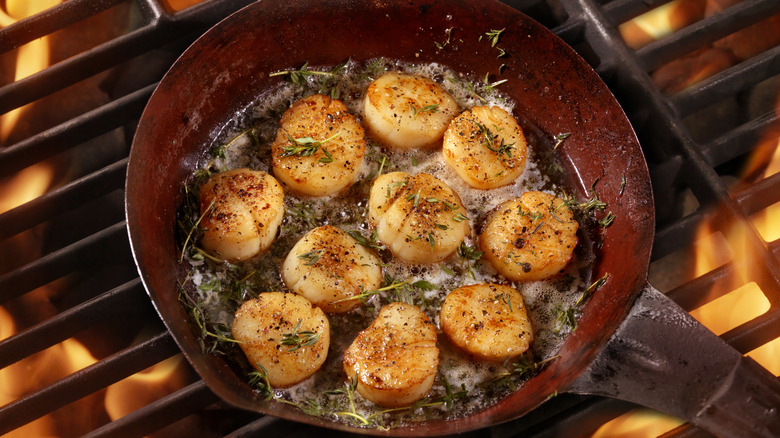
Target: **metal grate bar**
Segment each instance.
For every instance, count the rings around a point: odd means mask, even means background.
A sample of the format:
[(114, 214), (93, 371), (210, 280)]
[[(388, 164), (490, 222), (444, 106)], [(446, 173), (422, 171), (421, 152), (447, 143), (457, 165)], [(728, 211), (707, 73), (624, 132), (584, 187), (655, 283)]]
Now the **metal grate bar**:
[(54, 345), (99, 322), (115, 317), (119, 314), (143, 307), (147, 303), (144, 290), (139, 278), (137, 278), (116, 288), (73, 308), (60, 313), (52, 318), (22, 332), (0, 341), (0, 369), (4, 368), (31, 355)]
[(7, 212), (0, 214), (0, 240), (4, 239), (31, 228), (66, 210), (83, 204), (95, 198), (116, 190), (123, 189), (128, 158), (126, 158), (103, 168), (98, 171), (67, 184)]
[[(141, 54), (149, 52), (160, 47), (161, 40), (167, 43), (185, 40), (191, 41), (206, 29), (234, 10), (229, 5), (249, 4), (247, 0), (235, 1), (218, 4), (211, 2), (204, 3), (202, 8), (194, 7), (171, 17), (165, 16), (147, 25), (52, 66), (45, 70), (0, 88), (0, 114), (33, 102), (43, 97), (122, 63)], [(0, 39), (4, 38), (4, 29), (0, 29)]]
[[(288, 422), (275, 417), (265, 416), (251, 422), (226, 436), (226, 438), (230, 438), (255, 437), (262, 433), (267, 435), (269, 431), (282, 427), (286, 429), (285, 435), (289, 436), (293, 436), (293, 432), (302, 429), (302, 425), (300, 425)], [(316, 435), (321, 436), (321, 432)]]
[(0, 115), (15, 108), (23, 106), (122, 63), (130, 59), (159, 47), (159, 41), (171, 41), (180, 36), (174, 29), (161, 26), (153, 27), (147, 26), (100, 45), (89, 51), (81, 53), (41, 71), (4, 87), (0, 88)]
[(672, 60), (758, 22), (780, 11), (780, 3), (775, 0), (746, 0), (726, 9), (720, 13), (703, 19), (675, 33), (668, 37), (651, 43), (637, 50), (637, 56), (647, 71), (652, 71)]
[(680, 117), (684, 117), (746, 89), (770, 77), (780, 74), (780, 45), (742, 63), (700, 82), (693, 86), (671, 97), (671, 101)]
[(4, 53), (19, 47), (33, 40), (49, 34), (110, 8), (126, 0), (69, 0), (30, 17), (19, 21), (10, 25), (0, 31), (0, 53)]
[(736, 349), (744, 354), (749, 352), (779, 337), (780, 337), (780, 309), (775, 309), (767, 312), (755, 318), (750, 321), (727, 332), (721, 336), (724, 340)]
[(117, 128), (139, 117), (154, 89), (157, 84), (152, 84), (100, 107), (4, 149), (0, 149), (0, 177), (7, 176), (28, 166), (58, 153), (72, 148), (88, 140)]
[(156, 401), (127, 415), (90, 432), (82, 438), (128, 436), (145, 436), (189, 415), (189, 413), (203, 409), (219, 400), (202, 380), (201, 380)]
[(169, 333), (164, 332), (136, 346), (126, 349), (77, 372), (39, 391), (10, 403), (0, 408), (0, 434), (8, 432), (66, 405), (89, 395), (178, 353), (178, 348)]
[(22, 267), (0, 277), (0, 303), (4, 303), (25, 293), (80, 269), (94, 269), (93, 265), (101, 260), (106, 260), (108, 254), (130, 254), (130, 249), (126, 231), (126, 225), (123, 221), (89, 236), (64, 248), (58, 250)]
[(735, 194), (735, 198), (738, 204), (748, 215), (752, 215), (765, 208), (780, 201), (780, 190), (777, 189), (780, 187), (780, 173), (777, 173), (754, 184)]
[(780, 114), (773, 111), (752, 120), (732, 130), (704, 146), (702, 152), (705, 159), (712, 167), (716, 167), (734, 158), (739, 157), (755, 149), (759, 140), (767, 128), (777, 125), (780, 121)]
[(657, 230), (655, 236), (651, 259), (656, 260), (669, 255), (683, 247), (691, 244), (694, 240), (696, 231), (703, 218), (702, 212), (697, 212), (684, 217), (677, 221)]
[(638, 16), (653, 9), (668, 3), (673, 0), (618, 0), (607, 3), (603, 9), (604, 15), (608, 18), (611, 23), (616, 24), (622, 23)]

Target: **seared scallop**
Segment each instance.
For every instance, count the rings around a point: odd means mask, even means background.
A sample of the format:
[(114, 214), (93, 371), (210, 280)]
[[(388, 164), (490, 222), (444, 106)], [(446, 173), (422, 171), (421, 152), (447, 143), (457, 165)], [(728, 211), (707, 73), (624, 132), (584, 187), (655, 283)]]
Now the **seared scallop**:
[(478, 189), (489, 189), (503, 186), (512, 182), (522, 174), (525, 168), (527, 149), (525, 137), (521, 128), (512, 115), (498, 107), (476, 106), (463, 112), (451, 122), (444, 135), (442, 155), (445, 162), (469, 185)]
[(385, 244), (395, 256), (406, 262), (417, 263), (435, 263), (446, 258), (456, 250), (470, 230), (465, 210), (457, 194), (443, 182), (428, 174), (409, 175), (403, 172), (392, 172), (378, 177), (370, 190), (369, 205), (369, 222), (376, 228), (378, 240)]
[(533, 339), (532, 329), (521, 294), (511, 286), (492, 284), (477, 284), (461, 287), (449, 293), (442, 305), (440, 312), (441, 329), (454, 344), (477, 359), (488, 361), (499, 362), (517, 357), (527, 351)]
[(271, 145), (273, 160), (273, 172), (280, 182), (296, 193), (312, 196), (324, 196), (333, 194), (345, 189), (355, 182), (366, 148), (363, 129), (341, 101), (322, 95), (312, 95), (295, 102), (282, 116), (275, 140)]
[(349, 311), (360, 304), (360, 299), (348, 300), (364, 291), (374, 290), (380, 287), (382, 278), (379, 259), (371, 252), (358, 244), (352, 237), (334, 226), (327, 225), (311, 230), (294, 245), (284, 262), (282, 269), (282, 276), (288, 289), (307, 298), (327, 313), (341, 313)]
[(378, 140), (391, 147), (405, 149), (433, 146), (439, 143), (448, 124), (458, 112), (458, 106), (455, 100), (436, 82), (420, 76), (396, 72), (389, 72), (380, 77), (369, 85), (364, 98), (364, 122), (369, 132)]
[(543, 280), (558, 274), (568, 264), (578, 240), (577, 236), (578, 224), (571, 211), (560, 198), (542, 192), (533, 191), (524, 193), (519, 199), (510, 200), (500, 205), (488, 216), (479, 239), (479, 245), (484, 254), (484, 258), (489, 261), (494, 268), (510, 280), (517, 281)]
[(236, 169), (213, 175), (200, 189), (200, 207), (203, 217), (200, 226), (205, 229), (201, 244), (205, 250), (225, 260), (233, 262), (249, 259), (267, 250), (273, 241), (284, 214), (282, 187), (272, 176), (264, 172), (247, 169)]
[(323, 364), (327, 356), (330, 339), (329, 322), (324, 312), (300, 295), (277, 292), (267, 292), (259, 295), (257, 299), (245, 301), (235, 314), (232, 329), (233, 336), (247, 357), (250, 364), (257, 369), (265, 371), (269, 382), (273, 387), (288, 387), (306, 379), (317, 371)]
[(383, 307), (374, 322), (359, 334), (344, 354), (343, 367), (348, 379), (357, 381), (357, 390), (362, 396), (378, 405), (389, 407), (406, 406), (426, 396), (433, 384), (437, 371), (439, 351), (436, 342), (437, 337), (435, 327), (420, 309), (410, 304), (395, 302)]

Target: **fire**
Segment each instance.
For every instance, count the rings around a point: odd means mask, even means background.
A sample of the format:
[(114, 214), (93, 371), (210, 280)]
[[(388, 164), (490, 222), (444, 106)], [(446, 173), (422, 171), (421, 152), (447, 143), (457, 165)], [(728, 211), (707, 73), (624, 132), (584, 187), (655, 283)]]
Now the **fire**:
[(591, 438), (637, 437), (658, 437), (684, 423), (683, 421), (671, 416), (654, 411), (650, 409), (640, 408), (631, 411), (607, 423), (597, 430)]
[[(715, 333), (720, 335), (767, 312), (770, 308), (770, 303), (757, 283), (750, 280), (750, 268), (754, 259), (746, 245), (747, 233), (751, 233), (750, 225), (736, 224), (719, 231), (714, 223), (703, 223), (693, 246), (695, 257), (695, 276), (699, 277), (719, 267), (733, 263), (736, 273), (727, 284), (717, 284), (717, 289), (709, 292), (716, 298), (691, 312), (692, 316)], [(775, 16), (684, 57), (658, 68), (652, 75), (654, 83), (666, 93), (674, 93), (749, 57), (777, 44), (779, 16)], [(734, 3), (739, 0), (675, 0), (620, 26), (619, 30), (629, 47), (637, 49), (679, 30)], [(654, 437), (662, 435), (683, 423), (680, 419), (648, 409), (641, 408), (618, 417), (600, 427), (592, 437)], [(780, 125), (768, 129), (745, 168), (745, 180), (751, 182), (780, 172)], [(766, 243), (780, 239), (780, 201), (750, 217), (752, 224)], [(780, 376), (780, 337), (746, 354), (774, 374)], [(775, 110), (780, 114), (780, 97)]]
[[(92, 364), (96, 361), (83, 345), (74, 340), (70, 339), (33, 355), (21, 361), (0, 370), (0, 406), (11, 402), (29, 393), (33, 392)], [(45, 416), (11, 432), (7, 437), (53, 436), (57, 435), (56, 422), (54, 416)], [(14, 334), (16, 330), (12, 316), (0, 306), (0, 339), (4, 339)]]
[(182, 387), (186, 384), (181, 377), (183, 376), (182, 370), (184, 365), (181, 353), (114, 384), (107, 388), (105, 396), (105, 408), (112, 421), (131, 413)]
[(704, 2), (700, 0), (674, 0), (620, 25), (618, 29), (627, 45), (633, 49), (638, 49), (654, 41), (659, 40), (697, 21), (704, 12)]
[(170, 11), (181, 11), (205, 0), (164, 0), (164, 2)]
[[(18, 81), (42, 70), (48, 66), (49, 58), (49, 47), (47, 37), (43, 37), (20, 47), (18, 51), (14, 81)], [(7, 0), (5, 10), (0, 9), (0, 25), (7, 26), (20, 19), (36, 14), (59, 4), (62, 0)], [(0, 146), (6, 141), (25, 107), (20, 107), (0, 117)]]
[[(13, 437), (80, 435), (96, 427), (109, 416), (116, 418), (130, 411), (118, 411), (114, 406), (130, 406), (132, 410), (151, 401), (150, 395), (156, 399), (184, 385), (171, 389), (171, 375), (183, 363), (179, 356), (156, 365), (150, 370), (132, 376), (106, 389), (81, 399), (23, 426), (6, 436)], [(13, 402), (94, 364), (97, 360), (83, 344), (71, 338), (25, 358), (0, 370), (0, 406)], [(55, 170), (49, 160), (28, 167), (0, 181), (0, 214), (38, 198), (52, 186)], [(20, 309), (49, 308), (46, 304), (49, 297), (56, 293), (57, 284), (53, 283), (29, 292), (6, 307), (0, 306), (0, 340), (14, 336), (21, 329), (16, 326), (21, 324)], [(17, 81), (47, 68), (50, 62), (50, 50), (48, 36), (21, 46), (6, 56), (16, 56), (13, 80)], [(40, 257), (39, 233), (27, 231), (0, 242), (0, 252), (15, 254), (14, 260), (0, 257), (0, 274)], [(60, 4), (63, 0), (0, 0), (0, 26), (8, 26), (20, 20)], [(0, 148), (6, 143), (21, 119), (28, 116), (27, 107), (22, 107), (0, 116)], [(52, 311), (43, 309), (40, 313), (42, 319), (48, 318)]]
[(1, 182), (0, 189), (0, 214), (32, 200), (44, 193), (51, 183), (54, 174), (52, 169), (47, 163), (40, 163), (24, 169), (8, 179)]

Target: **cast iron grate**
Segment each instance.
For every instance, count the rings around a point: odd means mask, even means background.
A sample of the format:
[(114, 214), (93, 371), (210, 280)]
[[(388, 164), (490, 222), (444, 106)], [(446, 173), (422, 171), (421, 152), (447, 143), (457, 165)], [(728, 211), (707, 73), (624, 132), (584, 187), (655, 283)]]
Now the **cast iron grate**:
[[(80, 149), (97, 156), (89, 166), (81, 166), (59, 179), (63, 182), (41, 196), (0, 215), (0, 305), (12, 310), (43, 288), (57, 290), (45, 299), (55, 309), (50, 315), (21, 318), (19, 332), (0, 341), (0, 371), (74, 336), (97, 351), (98, 362), (0, 406), (0, 433), (6, 433), (104, 390), (110, 385), (178, 354), (178, 349), (151, 307), (135, 271), (126, 234), (121, 201), (127, 152), (138, 117), (166, 67), (199, 35), (221, 18), (251, 2), (247, 0), (211, 0), (177, 13), (170, 13), (159, 0), (73, 0), (0, 30), (0, 55), (96, 15), (123, 8), (135, 19), (128, 32), (67, 58), (33, 76), (0, 87), (0, 115), (30, 103), (47, 102), (47, 97), (111, 71), (101, 82), (110, 98), (73, 116), (41, 128), (0, 147), (0, 179), (40, 163), (84, 156)], [(780, 11), (780, 3), (773, 0), (747, 0), (640, 49), (628, 49), (615, 27), (669, 0), (507, 0), (507, 4), (530, 15), (555, 32), (588, 60), (620, 100), (637, 132), (648, 159), (656, 195), (658, 226), (651, 268), (658, 278), (667, 277), (665, 259), (692, 246), (699, 223), (714, 216), (721, 225), (737, 223), (747, 230), (745, 241), (755, 257), (750, 274), (770, 303), (769, 311), (722, 334), (723, 338), (743, 353), (780, 337), (780, 241), (766, 242), (749, 224), (749, 216), (780, 201), (780, 174), (731, 188), (723, 179), (750, 153), (766, 130), (780, 121), (771, 107), (755, 115), (741, 115), (733, 126), (707, 138), (695, 134), (691, 119), (726, 101), (736, 100), (740, 106), (751, 90), (780, 82), (780, 45), (770, 49), (673, 95), (664, 94), (650, 79), (648, 72)], [(236, 410), (222, 404), (195, 376), (188, 376), (187, 384), (117, 420), (101, 418), (90, 429), (89, 436), (132, 436), (196, 426), (204, 436), (248, 436), (260, 433), (280, 433), (291, 437), (312, 432), (310, 427)], [(628, 403), (604, 398), (561, 395), (520, 420), (472, 434), (498, 436), (557, 436), (588, 435), (602, 424), (635, 407)], [(728, 291), (713, 294), (710, 287), (735, 276), (740, 260), (734, 260), (704, 275), (679, 281), (665, 291), (686, 309), (693, 309)], [(39, 254), (13, 261), (8, 251), (17, 249), (22, 235), (44, 236)], [(668, 436), (708, 436), (695, 428), (682, 426)], [(109, 343), (95, 339), (107, 333), (116, 340)], [(693, 198), (696, 208), (684, 207)]]

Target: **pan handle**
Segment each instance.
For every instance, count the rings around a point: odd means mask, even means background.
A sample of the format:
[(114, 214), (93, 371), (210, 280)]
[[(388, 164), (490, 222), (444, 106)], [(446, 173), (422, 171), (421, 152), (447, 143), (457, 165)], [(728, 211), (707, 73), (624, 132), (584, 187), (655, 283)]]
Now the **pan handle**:
[(681, 417), (718, 436), (739, 437), (780, 437), (780, 380), (750, 358), (745, 357), (699, 323), (675, 303), (651, 286), (647, 284), (641, 291), (627, 318), (582, 375), (575, 380), (568, 392), (606, 396), (636, 403)]

